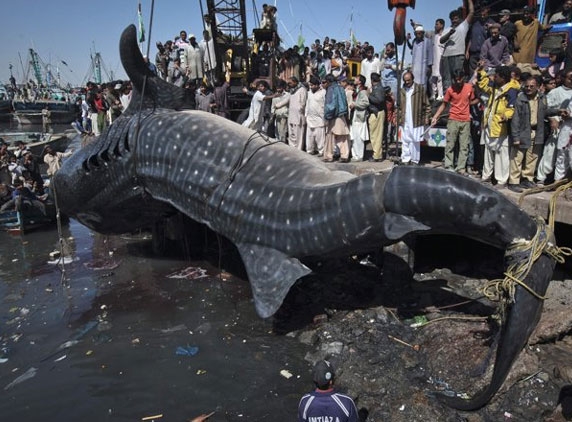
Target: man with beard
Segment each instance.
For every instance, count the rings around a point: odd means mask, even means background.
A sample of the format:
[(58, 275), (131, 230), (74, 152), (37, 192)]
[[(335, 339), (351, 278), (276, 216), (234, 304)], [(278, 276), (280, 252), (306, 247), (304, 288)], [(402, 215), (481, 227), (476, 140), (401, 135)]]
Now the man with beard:
[(422, 139), (424, 130), (424, 125), (429, 124), (429, 119), (431, 108), (424, 86), (414, 83), (414, 76), (409, 70), (403, 74), (403, 88), (400, 92), (398, 123), (401, 128), (402, 151), (401, 154), (401, 164), (408, 165), (419, 165), (420, 161), (420, 143)]
[(572, 22), (572, 0), (566, 0), (562, 6), (561, 11), (554, 13), (549, 20), (549, 24), (564, 23), (568, 23)]
[(516, 32), (515, 36), (513, 58), (515, 63), (534, 63), (534, 60), (537, 48), (538, 31), (547, 29), (551, 26), (544, 26), (539, 23), (535, 16), (535, 10), (526, 5), (523, 9), (523, 18), (515, 22)]
[(189, 37), (189, 44), (185, 47), (184, 64), (182, 67), (186, 70), (186, 75), (190, 81), (196, 81), (198, 85), (202, 81), (203, 75), (203, 54), (204, 54), (196, 40), (196, 38), (192, 33)]
[(321, 88), (320, 80), (315, 76), (311, 76), (309, 83), (310, 90), (308, 93), (305, 111), (305, 115), (307, 127), (306, 132), (306, 150), (309, 154), (314, 155), (323, 156), (325, 139), (325, 125), (326, 123), (324, 118), (325, 90)]
[[(450, 104), (449, 117), (447, 125), (447, 130), (444, 163), (445, 170), (454, 170), (461, 174), (466, 174), (466, 166), (470, 140), (470, 127), (471, 123), (470, 112), (470, 104), (475, 98), (473, 85), (465, 82), (465, 76), (463, 72), (459, 70), (454, 73), (453, 85), (447, 89), (442, 103), (434, 115), (431, 120), (431, 124), (435, 125), (447, 104)], [(454, 160), (455, 150), (457, 143), (459, 146), (459, 151), (456, 166), (454, 166)]]
[(290, 89), (290, 93), (288, 109), (288, 144), (300, 150), (304, 150), (305, 111), (307, 99), (307, 88), (302, 84), (300, 82), (296, 76), (291, 76), (287, 82)]
[(433, 48), (431, 40), (425, 37), (425, 31), (423, 26), (416, 24), (414, 30), (414, 38), (412, 42), (410, 40), (410, 33), (407, 37), (407, 46), (411, 49), (412, 57), (412, 63), (411, 70), (417, 83), (426, 87), (429, 75), (432, 73), (433, 57)]
[[(381, 75), (382, 85), (385, 87), (390, 87), (393, 98), (397, 98), (397, 89), (398, 79), (397, 72), (398, 66), (396, 54), (396, 48), (394, 42), (389, 42), (385, 45), (385, 49), (381, 64)], [(435, 69), (435, 66), (432, 67)]]

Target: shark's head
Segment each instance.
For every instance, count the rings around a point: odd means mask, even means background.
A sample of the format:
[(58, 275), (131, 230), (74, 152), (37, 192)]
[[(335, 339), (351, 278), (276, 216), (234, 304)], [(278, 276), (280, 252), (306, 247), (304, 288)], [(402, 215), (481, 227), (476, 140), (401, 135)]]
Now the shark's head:
[(168, 205), (154, 200), (146, 195), (143, 183), (137, 177), (137, 140), (141, 121), (155, 113), (157, 109), (182, 109), (188, 103), (186, 91), (162, 80), (151, 72), (145, 62), (137, 45), (136, 28), (132, 25), (125, 29), (121, 37), (120, 46), (121, 61), (132, 84), (133, 92), (130, 104), (120, 117), (95, 140), (78, 151), (65, 161), (61, 169), (57, 172), (52, 181), (59, 207), (63, 213), (78, 220), (92, 229), (102, 233), (121, 233), (145, 226), (173, 211)]
[(129, 131), (127, 126), (122, 132), (123, 123), (130, 122), (118, 120), (96, 141), (82, 148), (65, 161), (62, 167), (52, 179), (53, 188), (59, 207), (64, 214), (77, 219), (83, 224), (99, 233), (122, 233), (147, 226), (171, 211), (170, 207), (146, 195), (143, 184), (137, 179), (135, 169), (137, 164), (129, 148)]

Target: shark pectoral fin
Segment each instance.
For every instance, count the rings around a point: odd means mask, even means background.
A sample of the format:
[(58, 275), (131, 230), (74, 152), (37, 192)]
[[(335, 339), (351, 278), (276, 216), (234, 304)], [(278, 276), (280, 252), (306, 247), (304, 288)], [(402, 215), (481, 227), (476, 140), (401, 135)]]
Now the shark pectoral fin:
[(430, 230), (431, 228), (424, 224), (419, 222), (413, 218), (408, 216), (392, 213), (386, 213), (384, 216), (384, 226), (385, 234), (388, 239), (395, 240), (400, 239), (404, 236), (412, 232)]
[(275, 249), (267, 247), (251, 244), (238, 244), (237, 246), (244, 263), (252, 289), (256, 310), (261, 317), (266, 318), (274, 314), (281, 305), (290, 288), (296, 280), (310, 273), (312, 271), (295, 258), (290, 257)]

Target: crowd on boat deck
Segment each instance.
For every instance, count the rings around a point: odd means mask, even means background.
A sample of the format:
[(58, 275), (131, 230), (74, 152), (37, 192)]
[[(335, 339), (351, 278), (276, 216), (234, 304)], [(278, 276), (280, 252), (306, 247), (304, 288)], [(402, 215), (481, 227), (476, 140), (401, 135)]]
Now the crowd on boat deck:
[[(527, 6), (513, 11), (505, 9), (492, 13), (486, 3), (475, 10), (474, 2), (469, 0), (465, 14), (461, 8), (450, 11), (448, 27), (444, 18), (435, 20), (433, 30), (426, 30), (426, 23), (410, 21), (411, 29), (406, 38), (408, 66), (398, 62), (396, 46), (388, 41), (380, 53), (370, 42), (340, 41), (326, 37), (306, 47), (280, 48), (279, 37), (254, 45), (251, 59), (254, 82), (242, 90), (252, 96), (249, 111), (241, 124), (329, 162), (384, 161), (391, 150), (400, 165), (422, 165), (421, 146), (433, 127), (447, 127), (443, 168), (518, 192), (568, 177), (570, 173), (572, 118), (572, 43), (563, 42), (559, 48), (550, 51), (550, 64), (542, 69), (534, 61), (539, 35), (555, 23), (570, 22), (572, 18), (572, 0), (567, 0), (544, 24), (538, 21), (535, 10)], [(157, 53), (154, 62), (145, 57), (149, 69), (162, 79), (188, 90), (197, 109), (231, 119), (228, 96), (231, 63), (224, 62), (222, 74), (215, 74), (217, 66), (210, 26), (206, 17), (201, 41), (183, 29), (173, 41), (157, 42)], [(86, 98), (82, 104), (82, 131), (98, 134), (117, 117), (130, 101), (130, 84), (126, 82), (101, 86), (88, 85)], [(264, 27), (273, 28), (275, 9), (266, 7), (262, 19)], [(278, 81), (271, 90), (269, 82), (271, 68), (277, 69)], [(350, 63), (359, 63), (359, 75), (351, 75)]]
[(72, 151), (68, 151), (64, 153), (55, 151), (48, 144), (45, 148), (43, 157), (37, 157), (31, 152), (23, 141), (16, 141), (16, 150), (9, 150), (6, 142), (0, 137), (0, 212), (15, 210), (20, 210), (27, 206), (35, 207), (45, 214), (44, 202), (49, 199), (48, 185), (42, 176), (41, 161), (47, 166), (46, 174), (49, 178), (55, 174), (61, 166), (63, 158), (71, 155)]

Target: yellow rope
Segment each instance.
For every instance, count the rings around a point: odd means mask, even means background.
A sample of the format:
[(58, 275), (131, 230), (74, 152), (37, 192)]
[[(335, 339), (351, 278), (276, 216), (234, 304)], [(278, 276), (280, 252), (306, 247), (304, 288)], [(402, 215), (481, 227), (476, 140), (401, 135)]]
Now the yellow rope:
[(525, 197), (530, 195), (543, 192), (550, 191), (567, 183), (566, 179), (562, 180), (561, 180), (551, 183), (553, 184), (542, 186), (540, 186), (525, 190), (524, 192), (519, 195), (518, 201), (518, 205), (521, 206), (523, 201)]
[(541, 218), (537, 216), (537, 231), (534, 237), (530, 240), (519, 239), (513, 242), (507, 249), (505, 256), (509, 257), (513, 256), (515, 259), (508, 267), (504, 275), (504, 279), (498, 279), (489, 281), (483, 288), (483, 294), (490, 300), (496, 301), (503, 300), (508, 303), (513, 303), (517, 285), (521, 286), (534, 296), (541, 300), (547, 298), (540, 295), (528, 286), (524, 281), (533, 265), (543, 253), (547, 254), (559, 263), (564, 262), (566, 256), (572, 255), (571, 248), (559, 247), (551, 243), (549, 232), (553, 228), (547, 227), (545, 221)]
[(556, 203), (559, 196), (568, 189), (572, 187), (572, 181), (562, 185), (558, 187), (553, 195), (551, 196), (549, 204), (549, 210), (548, 223), (550, 228), (554, 231), (555, 217)]

